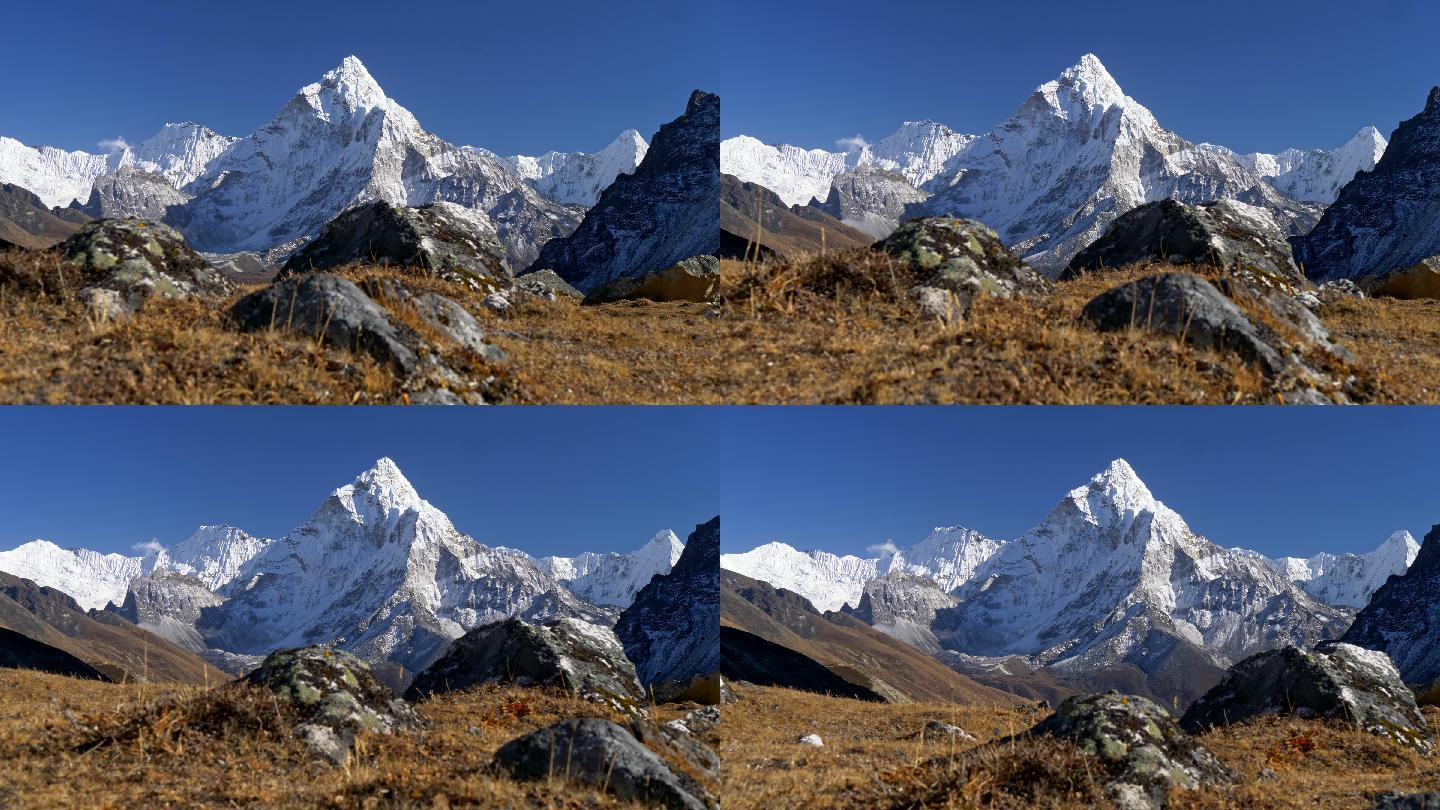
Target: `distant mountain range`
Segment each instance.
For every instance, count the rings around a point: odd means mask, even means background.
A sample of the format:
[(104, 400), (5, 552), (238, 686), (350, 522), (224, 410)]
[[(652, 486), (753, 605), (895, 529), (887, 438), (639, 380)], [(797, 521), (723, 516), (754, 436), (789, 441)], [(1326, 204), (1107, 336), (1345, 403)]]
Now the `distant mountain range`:
[(442, 200), (484, 210), (496, 224), (514, 270), (525, 270), (545, 241), (573, 231), (582, 213), (619, 174), (635, 171), (649, 147), (635, 130), (627, 130), (602, 151), (502, 157), (481, 148), (453, 146), (423, 129), (411, 113), (387, 96), (358, 58), (350, 56), (318, 82), (301, 88), (270, 122), (245, 137), (224, 136), (196, 123), (168, 124), (149, 140), (103, 155), (30, 146), (0, 136), (0, 180), (33, 191), (48, 207), (71, 207), (94, 216), (162, 216), (180, 228), (195, 248), (212, 253), (263, 252), (310, 238), (327, 222), (350, 205), (377, 199), (410, 206)]
[(1357, 611), (1390, 576), (1405, 573), (1420, 549), (1408, 532), (1397, 532), (1371, 553), (1271, 560), (1251, 551), (1223, 548), (1192, 532), (1179, 515), (1156, 499), (1127, 462), (1117, 460), (1087, 484), (1068, 493), (1046, 519), (1020, 538), (1000, 542), (963, 527), (940, 528), (913, 546), (871, 559), (795, 549), (778, 542), (723, 557), (721, 567), (799, 594), (821, 611), (842, 611), (969, 674), (1009, 675), (1037, 672), (1074, 683), (1136, 684), (1163, 699), (1189, 700), (1212, 685), (1224, 668), (1254, 652), (1288, 644), (1307, 646), (1345, 633)]
[(277, 541), (258, 538), (231, 526), (204, 526), (180, 544), (141, 556), (99, 553), (84, 549), (63, 549), (43, 539), (0, 553), (0, 570), (72, 597), (78, 609), (131, 622), (178, 647), (236, 671), (279, 647), (330, 643), (402, 673), (414, 674), (428, 664), (449, 641), (478, 625), (516, 615), (533, 621), (568, 615), (608, 626), (653, 577), (669, 572), (685, 548), (671, 531), (662, 531), (633, 554), (583, 554), (573, 558), (533, 558), (518, 550), (486, 547), (458, 531), (444, 513), (421, 498), (393, 462), (383, 458), (349, 484), (334, 491), (307, 521)]
[(1230, 197), (1266, 209), (1293, 235), (1307, 233), (1355, 172), (1373, 169), (1387, 145), (1375, 128), (1367, 126), (1340, 148), (1241, 155), (1220, 146), (1193, 143), (1163, 128), (1146, 108), (1125, 94), (1097, 57), (1088, 54), (1054, 80), (1038, 87), (1010, 118), (985, 135), (964, 135), (933, 121), (908, 122), (887, 138), (838, 152), (765, 144), (743, 134), (721, 142), (722, 171), (773, 190), (787, 205), (812, 205), (875, 237), (902, 219), (927, 214), (965, 216), (988, 224), (1033, 266), (1054, 277), (1118, 215), (1148, 201), (1169, 198), (1195, 203)]

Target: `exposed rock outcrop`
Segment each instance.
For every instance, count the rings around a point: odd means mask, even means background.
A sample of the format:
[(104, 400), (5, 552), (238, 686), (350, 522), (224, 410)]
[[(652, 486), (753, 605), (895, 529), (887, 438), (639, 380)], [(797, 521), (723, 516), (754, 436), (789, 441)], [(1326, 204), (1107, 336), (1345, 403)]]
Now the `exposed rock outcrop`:
[(1061, 275), (1062, 279), (1074, 278), (1084, 274), (1144, 261), (1182, 265), (1189, 264), (1248, 270), (1263, 277), (1277, 277), (1293, 284), (1304, 284), (1304, 278), (1293, 260), (1286, 234), (1268, 211), (1230, 199), (1196, 205), (1166, 199), (1144, 204), (1121, 215), (1110, 224), (1102, 236), (1075, 256)]
[(1193, 732), (1263, 716), (1289, 714), (1302, 717), (1333, 718), (1349, 721), (1364, 731), (1395, 740), (1427, 755), (1436, 747), (1412, 694), (1386, 654), (1343, 643), (1321, 642), (1312, 652), (1290, 647), (1259, 653), (1233, 666), (1223, 681), (1192, 704), (1181, 720), (1181, 726)]
[(478, 289), (509, 284), (510, 273), (505, 264), (506, 255), (493, 223), (483, 212), (444, 201), (414, 208), (394, 205), (380, 200), (352, 207), (329, 222), (315, 239), (290, 256), (277, 276), (281, 279), (312, 270), (328, 270), (355, 263), (415, 268), (444, 279), (466, 283)]
[(569, 617), (535, 625), (513, 618), (475, 628), (450, 644), (445, 653), (413, 681), (405, 696), (414, 701), (436, 692), (458, 690), (481, 684), (510, 683), (556, 687), (615, 710), (635, 714), (644, 714), (646, 701), (633, 667), (615, 634), (607, 628)]
[(232, 284), (189, 246), (179, 232), (167, 225), (135, 219), (105, 219), (87, 224), (58, 246), (64, 265), (80, 273), (87, 290), (100, 291), (108, 306), (107, 314), (120, 315), (135, 311), (150, 297), (179, 298), (224, 296), (233, 290)]

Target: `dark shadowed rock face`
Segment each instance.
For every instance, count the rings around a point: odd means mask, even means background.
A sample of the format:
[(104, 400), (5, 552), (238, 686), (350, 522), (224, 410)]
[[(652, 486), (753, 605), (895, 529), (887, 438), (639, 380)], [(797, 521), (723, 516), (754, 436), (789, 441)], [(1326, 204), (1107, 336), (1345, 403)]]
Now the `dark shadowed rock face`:
[(382, 200), (353, 207), (330, 221), (316, 238), (290, 257), (280, 272), (280, 279), (311, 270), (328, 270), (354, 263), (364, 263), (417, 268), (435, 276), (480, 287), (508, 284), (510, 272), (506, 267), (506, 254), (492, 222), (483, 212), (444, 201), (415, 208), (396, 206)]
[(602, 718), (582, 718), (563, 721), (506, 743), (495, 753), (494, 762), (515, 778), (528, 780), (567, 779), (602, 788), (623, 800), (678, 810), (702, 810), (719, 805), (694, 779), (673, 769), (657, 754), (644, 746), (623, 726)]
[(1110, 224), (1103, 236), (1075, 256), (1061, 275), (1062, 279), (1075, 278), (1083, 274), (1145, 261), (1152, 261), (1179, 265), (1192, 264), (1247, 270), (1262, 277), (1273, 276), (1297, 285), (1304, 280), (1292, 257), (1286, 235), (1267, 211), (1231, 200), (1224, 200), (1192, 206), (1171, 198), (1142, 205), (1123, 214)]
[(1191, 789), (1206, 785), (1232, 783), (1236, 776), (1209, 751), (1180, 729), (1168, 711), (1146, 698), (1111, 692), (1103, 694), (1071, 697), (1065, 700), (1054, 714), (1038, 724), (1026, 734), (1053, 736), (1069, 740), (1085, 753), (1095, 756), (1110, 774), (1109, 791), (1122, 806), (1163, 806), (1166, 795), (1171, 788)]
[(1349, 720), (1362, 730), (1396, 740), (1426, 755), (1435, 748), (1425, 720), (1392, 662), (1382, 653), (1338, 642), (1322, 642), (1312, 653), (1293, 647), (1259, 653), (1236, 664), (1221, 683), (1192, 704), (1181, 720), (1182, 727), (1193, 732), (1268, 715), (1288, 715)]
[(181, 205), (190, 199), (189, 195), (177, 189), (163, 176), (126, 166), (113, 174), (101, 176), (94, 181), (88, 201), (74, 209), (92, 218), (138, 218), (158, 222), (163, 220), (171, 206)]
[(514, 618), (475, 628), (453, 642), (443, 655), (412, 683), (405, 696), (414, 701), (436, 692), (458, 690), (481, 684), (510, 683), (556, 687), (621, 712), (640, 714), (645, 711), (645, 696), (632, 666), (614, 633), (607, 628), (567, 617), (536, 626)]
[(65, 266), (79, 272), (90, 290), (105, 291), (112, 302), (110, 314), (136, 311), (149, 297), (184, 298), (199, 296), (217, 297), (228, 294), (233, 288), (229, 281), (186, 244), (179, 232), (167, 225), (135, 219), (107, 219), (86, 224), (58, 247)]
[(623, 276), (642, 277), (693, 256), (719, 253), (719, 143), (720, 97), (698, 90), (691, 95), (685, 114), (659, 128), (645, 157), (633, 174), (621, 174), (602, 194), (573, 234), (546, 242), (530, 269), (552, 269), (567, 282), (587, 294)]
[(696, 256), (682, 261), (673, 266), (638, 277), (628, 276), (617, 279), (595, 291), (585, 298), (585, 303), (599, 303), (638, 299), (665, 301), (711, 302), (717, 299), (719, 288), (719, 259), (714, 256)]
[(1419, 553), (1405, 574), (1389, 578), (1371, 597), (1342, 638), (1343, 642), (1383, 652), (1393, 661), (1406, 683), (1425, 685), (1440, 681), (1440, 615), (1440, 525), (1436, 525), (1425, 537)]
[(1278, 374), (1285, 366), (1280, 354), (1264, 340), (1259, 328), (1232, 302), (1207, 280), (1189, 273), (1162, 273), (1144, 277), (1102, 293), (1085, 306), (1081, 316), (1103, 332), (1139, 328), (1180, 336), (1198, 348), (1230, 351), (1259, 366), (1270, 374)]
[(976, 295), (990, 295), (1006, 298), (1027, 294), (1044, 294), (1052, 289), (1051, 283), (1008, 249), (993, 230), (974, 220), (943, 217), (927, 217), (906, 222), (874, 247), (908, 268), (914, 275), (917, 283), (910, 293), (924, 315), (948, 321), (964, 320)]
[(1440, 792), (1429, 792), (1404, 795), (1394, 792), (1390, 792), (1378, 796), (1372, 810), (1440, 810)]
[(710, 676), (720, 670), (720, 623), (719, 562), (720, 520), (718, 516), (696, 528), (687, 539), (684, 551), (669, 573), (656, 576), (636, 594), (634, 601), (621, 615), (615, 629), (644, 686), (660, 696), (671, 688), (687, 689), (697, 676)]
[(410, 705), (399, 699), (373, 676), (365, 663), (351, 654), (323, 647), (308, 647), (277, 652), (268, 656), (260, 667), (244, 678), (247, 683), (267, 689), (280, 700), (292, 705), (301, 719), (295, 730), (314, 752), (339, 764), (344, 762), (357, 732), (390, 733), (396, 730), (422, 726), (423, 721)]
[(1294, 239), (1295, 255), (1309, 277), (1316, 280), (1359, 277), (1409, 267), (1421, 260), (1440, 253), (1440, 230), (1433, 225), (1440, 217), (1440, 86), (1431, 90), (1423, 112), (1399, 125), (1392, 135), (1384, 154), (1371, 172), (1360, 171), (1342, 190), (1312, 231)]

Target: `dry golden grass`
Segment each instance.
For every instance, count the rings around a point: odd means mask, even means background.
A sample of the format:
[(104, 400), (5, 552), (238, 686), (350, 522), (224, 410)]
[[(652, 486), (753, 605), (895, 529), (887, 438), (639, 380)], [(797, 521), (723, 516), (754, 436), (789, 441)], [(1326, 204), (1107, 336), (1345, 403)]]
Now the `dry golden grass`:
[[(929, 704), (875, 704), (766, 687), (738, 686), (741, 702), (726, 711), (721, 751), (726, 770), (721, 799), (727, 810), (772, 807), (841, 808), (1092, 807), (1103, 803), (1103, 778), (1091, 761), (1064, 742), (1043, 739), (989, 746), (1033, 725), (1045, 715), (1029, 705), (1013, 709)], [(1369, 808), (1376, 794), (1390, 790), (1413, 792), (1440, 787), (1440, 760), (1422, 758), (1402, 746), (1336, 723), (1278, 718), (1214, 730), (1200, 737), (1201, 742), (1241, 776), (1234, 788), (1172, 793), (1171, 807), (1274, 807)], [(957, 743), (950, 738), (923, 740), (915, 734), (932, 718), (952, 723), (975, 735), (977, 742)], [(799, 736), (819, 733), (826, 747), (818, 748), (796, 744)], [(1432, 727), (1440, 732), (1440, 711), (1426, 710)]]
[[(1059, 283), (1053, 295), (1027, 300), (978, 299), (966, 323), (951, 326), (919, 319), (904, 292), (913, 284), (903, 270), (878, 253), (855, 251), (762, 265), (722, 262), (726, 352), (731, 358), (732, 401), (791, 403), (1209, 404), (1278, 403), (1291, 385), (1266, 379), (1259, 371), (1230, 354), (1196, 349), (1177, 338), (1135, 330), (1102, 334), (1079, 321), (1081, 308), (1098, 293), (1152, 272), (1176, 270), (1168, 265), (1142, 265)], [(1318, 356), (1306, 358), (1342, 381), (1353, 402), (1416, 403), (1440, 401), (1435, 374), (1440, 364), (1440, 302), (1409, 302), (1380, 299), (1327, 304), (1318, 315), (1358, 358), (1353, 365)], [(1241, 303), (1253, 317), (1274, 325), (1271, 315)]]
[[(431, 727), (392, 735), (362, 735), (348, 765), (336, 769), (310, 755), (286, 728), (286, 713), (263, 691), (231, 687), (209, 692), (195, 687), (115, 685), (18, 670), (0, 669), (0, 783), (0, 807), (359, 807), (612, 808), (633, 806), (592, 788), (561, 782), (518, 782), (489, 769), (492, 754), (507, 741), (568, 717), (599, 716), (622, 720), (594, 704), (549, 691), (511, 687), (492, 687), (431, 698), (416, 707)], [(670, 719), (680, 711), (655, 711), (658, 720)]]
[[(16, 251), (0, 254), (0, 403), (244, 404), (261, 403), (316, 404), (406, 403), (411, 393), (389, 368), (365, 355), (280, 329), (242, 334), (227, 322), (228, 307), (257, 287), (243, 288), (222, 302), (151, 300), (133, 319), (101, 323), (79, 300), (79, 279), (66, 276), (51, 253)], [(474, 354), (449, 344), (438, 347), (447, 365), (484, 384), (486, 401), (525, 403), (719, 402), (723, 364), (715, 345), (716, 326), (702, 305), (636, 302), (583, 308), (571, 302), (529, 303), (502, 314), (482, 306), (483, 294), (460, 285), (391, 269), (351, 267), (340, 273), (357, 282), (402, 274), (409, 285), (451, 297), (472, 313), (512, 359), (493, 367)], [(430, 338), (429, 329), (398, 307), (398, 318)]]

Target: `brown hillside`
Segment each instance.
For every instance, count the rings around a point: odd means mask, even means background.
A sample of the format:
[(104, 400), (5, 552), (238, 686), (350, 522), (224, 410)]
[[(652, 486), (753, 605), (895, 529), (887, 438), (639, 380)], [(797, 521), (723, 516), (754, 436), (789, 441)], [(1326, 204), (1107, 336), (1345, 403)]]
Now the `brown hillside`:
[(801, 596), (724, 569), (721, 573), (721, 622), (812, 658), (851, 682), (864, 686), (894, 701), (921, 701), (1000, 706), (1017, 703), (1017, 698), (960, 675), (919, 650), (882, 633), (843, 613), (820, 614)]
[(787, 207), (777, 195), (760, 185), (721, 174), (720, 213), (722, 234), (729, 234), (732, 238), (723, 240), (722, 257), (743, 259), (743, 247), (737, 252), (734, 247), (754, 242), (757, 234), (757, 213), (759, 217), (758, 230), (763, 256), (777, 255), (781, 257), (792, 258), (809, 253), (865, 246), (874, 241), (867, 235), (841, 222), (828, 214), (808, 206)]
[(39, 585), (30, 580), (0, 572), (0, 626), (74, 656), (114, 681), (171, 682), (186, 684), (221, 683), (230, 678), (194, 654), (144, 630), (117, 615), (103, 611), (85, 612), (72, 598), (60, 591)]

